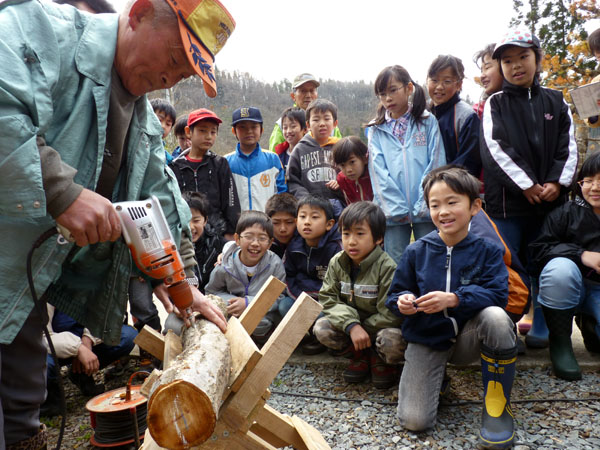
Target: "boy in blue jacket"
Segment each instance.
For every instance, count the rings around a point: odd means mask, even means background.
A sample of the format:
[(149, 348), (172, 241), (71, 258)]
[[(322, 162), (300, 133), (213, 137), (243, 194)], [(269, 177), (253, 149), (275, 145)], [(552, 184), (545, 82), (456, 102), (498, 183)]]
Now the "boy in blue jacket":
[[(286, 272), (288, 296), (279, 306), (280, 315), (284, 316), (291, 307), (294, 301), (303, 291), (310, 295), (317, 300), (330, 260), (342, 249), (341, 238), (334, 216), (333, 205), (326, 199), (318, 195), (308, 195), (299, 200), (297, 212), (297, 228), (298, 234), (293, 237), (286, 250), (284, 267)], [(311, 330), (311, 337), (302, 347), (303, 353), (308, 354), (322, 353), (326, 349), (313, 336)]]
[(278, 193), (287, 192), (285, 173), (280, 160), (276, 154), (262, 149), (259, 142), (263, 132), (263, 119), (259, 109), (254, 107), (242, 107), (235, 110), (232, 115), (232, 131), (239, 142), (234, 152), (225, 155), (232, 172), (240, 202), (242, 211), (249, 210), (256, 210), (264, 212), (267, 200), (273, 195)]
[(502, 258), (502, 250), (494, 243), (469, 232), (470, 219), (482, 208), (479, 196), (480, 183), (464, 169), (444, 166), (430, 172), (423, 182), (424, 196), (437, 229), (408, 247), (403, 255), (390, 288), (386, 306), (398, 316), (403, 317), (402, 334), (408, 344), (405, 354), (405, 365), (399, 386), (398, 417), (401, 425), (410, 430), (418, 431), (433, 427), (436, 421), (440, 390), (447, 361), (462, 364), (470, 362), (481, 356), (484, 391), (484, 403), (480, 440), (483, 447), (506, 448), (511, 446), (514, 436), (513, 416), (510, 405), (510, 394), (514, 377), (517, 348), (512, 322), (504, 310), (508, 294), (508, 273)]

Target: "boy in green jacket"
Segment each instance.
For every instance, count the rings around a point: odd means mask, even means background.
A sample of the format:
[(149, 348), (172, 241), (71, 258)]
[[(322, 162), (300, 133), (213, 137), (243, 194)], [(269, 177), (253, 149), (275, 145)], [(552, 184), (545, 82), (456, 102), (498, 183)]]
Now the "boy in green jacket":
[(403, 362), (406, 344), (402, 338), (400, 327), (402, 320), (391, 313), (385, 306), (386, 296), (396, 268), (396, 262), (380, 248), (385, 233), (386, 221), (383, 211), (372, 202), (362, 201), (351, 204), (344, 210), (339, 220), (342, 236), (343, 251), (335, 255), (330, 262), (319, 296), (319, 301), (323, 306), (324, 316), (317, 321), (314, 327), (315, 336), (324, 345), (342, 354), (350, 354), (352, 361), (342, 375), (348, 383), (358, 383), (364, 381), (370, 373), (373, 385), (378, 388), (388, 388), (396, 383), (398, 376), (398, 363)]

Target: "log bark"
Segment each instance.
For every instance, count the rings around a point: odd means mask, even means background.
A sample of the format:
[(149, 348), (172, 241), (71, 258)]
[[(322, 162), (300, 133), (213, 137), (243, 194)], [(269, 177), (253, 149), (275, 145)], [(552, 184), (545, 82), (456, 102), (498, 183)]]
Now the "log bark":
[(231, 355), (228, 341), (218, 327), (205, 319), (199, 319), (194, 322), (190, 328), (184, 330), (182, 337), (183, 350), (153, 385), (150, 389), (147, 422), (150, 433), (159, 446), (174, 450), (185, 449), (202, 444), (212, 435), (218, 416), (221, 400), (229, 382), (231, 363)]

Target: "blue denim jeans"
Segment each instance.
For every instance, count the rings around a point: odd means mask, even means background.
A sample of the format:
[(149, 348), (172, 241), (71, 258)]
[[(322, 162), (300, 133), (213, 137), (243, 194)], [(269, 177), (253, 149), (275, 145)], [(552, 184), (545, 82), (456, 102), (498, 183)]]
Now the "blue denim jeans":
[(482, 343), (495, 350), (504, 350), (513, 348), (517, 342), (513, 329), (513, 322), (501, 307), (492, 306), (481, 310), (477, 315), (467, 322), (457, 337), (456, 343), (448, 350), (441, 351), (416, 343), (409, 343), (405, 353), (405, 363), (399, 385), (397, 416), (402, 427), (414, 431), (421, 431), (434, 426), (436, 422), (440, 391), (447, 362), (462, 365), (474, 362), (480, 358), (480, 347)]
[(543, 221), (543, 217), (531, 216), (525, 216), (527, 217), (493, 218), (494, 223), (495, 223), (502, 237), (512, 253), (518, 255), (521, 261), (524, 265), (528, 273), (533, 273), (529, 266), (529, 257), (527, 249), (529, 244), (538, 236)]
[[(573, 308), (577, 308), (581, 311), (594, 316), (598, 324), (600, 324), (600, 285), (594, 284), (583, 279), (580, 269), (572, 260), (560, 257), (550, 260), (542, 270), (539, 280), (539, 293), (538, 300), (541, 305), (558, 310), (564, 310)], [(597, 324), (596, 334), (600, 331)]]
[(435, 230), (436, 228), (431, 221), (425, 222), (400, 224), (388, 221), (387, 223), (384, 241), (384, 249), (392, 258), (397, 264), (399, 264), (402, 254), (410, 242), (411, 235), (414, 233), (415, 241)]

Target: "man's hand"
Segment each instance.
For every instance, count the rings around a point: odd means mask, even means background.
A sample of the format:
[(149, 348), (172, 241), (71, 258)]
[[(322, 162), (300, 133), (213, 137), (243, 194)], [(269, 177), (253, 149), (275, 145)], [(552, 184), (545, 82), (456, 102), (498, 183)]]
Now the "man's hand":
[(368, 334), (359, 323), (351, 328), (350, 333), (350, 337), (353, 343), (355, 350), (358, 351), (363, 350), (371, 346), (371, 340)]
[(459, 300), (455, 293), (439, 291), (432, 291), (422, 296), (415, 300), (417, 311), (422, 311), (428, 314), (439, 312), (447, 308), (450, 308), (458, 306)]
[(230, 299), (227, 308), (227, 312), (231, 315), (238, 317), (242, 314), (246, 307), (246, 303), (245, 298), (237, 297)]
[(157, 297), (162, 304), (167, 314), (174, 312), (175, 307), (169, 298), (167, 286), (163, 283), (157, 285), (153, 290), (153, 294)]
[(412, 315), (417, 312), (417, 308), (415, 303), (416, 297), (412, 294), (403, 294), (398, 297), (397, 305), (400, 312), (405, 315)]
[(543, 189), (540, 195), (540, 199), (544, 201), (551, 202), (555, 200), (559, 196), (560, 192), (560, 184), (556, 182), (549, 182), (543, 184)]
[(536, 183), (531, 187), (523, 191), (523, 195), (525, 196), (529, 203), (533, 205), (537, 202), (538, 204), (542, 202), (541, 195), (543, 191), (543, 187), (540, 185)]
[(91, 344), (88, 345), (85, 340), (87, 338), (90, 343), (89, 339), (85, 335), (82, 339), (82, 342), (78, 349), (77, 358), (73, 362), (72, 366), (73, 372), (78, 373), (84, 373), (90, 376), (97, 372), (99, 369), (99, 362), (98, 358), (91, 349)]
[(222, 330), (220, 331), (225, 332), (227, 328), (227, 322), (224, 315), (218, 307), (209, 300), (195, 287), (191, 287), (192, 292), (194, 297), (193, 301), (192, 310), (201, 313), (203, 317), (217, 325)]
[(85, 188), (76, 199), (61, 215), (56, 218), (56, 222), (69, 230), (77, 245), (81, 247), (99, 242), (114, 241), (121, 235), (121, 227), (118, 216), (109, 200), (94, 192)]
[(596, 271), (596, 273), (600, 274), (600, 252), (584, 251), (581, 256), (581, 260), (584, 265)]

